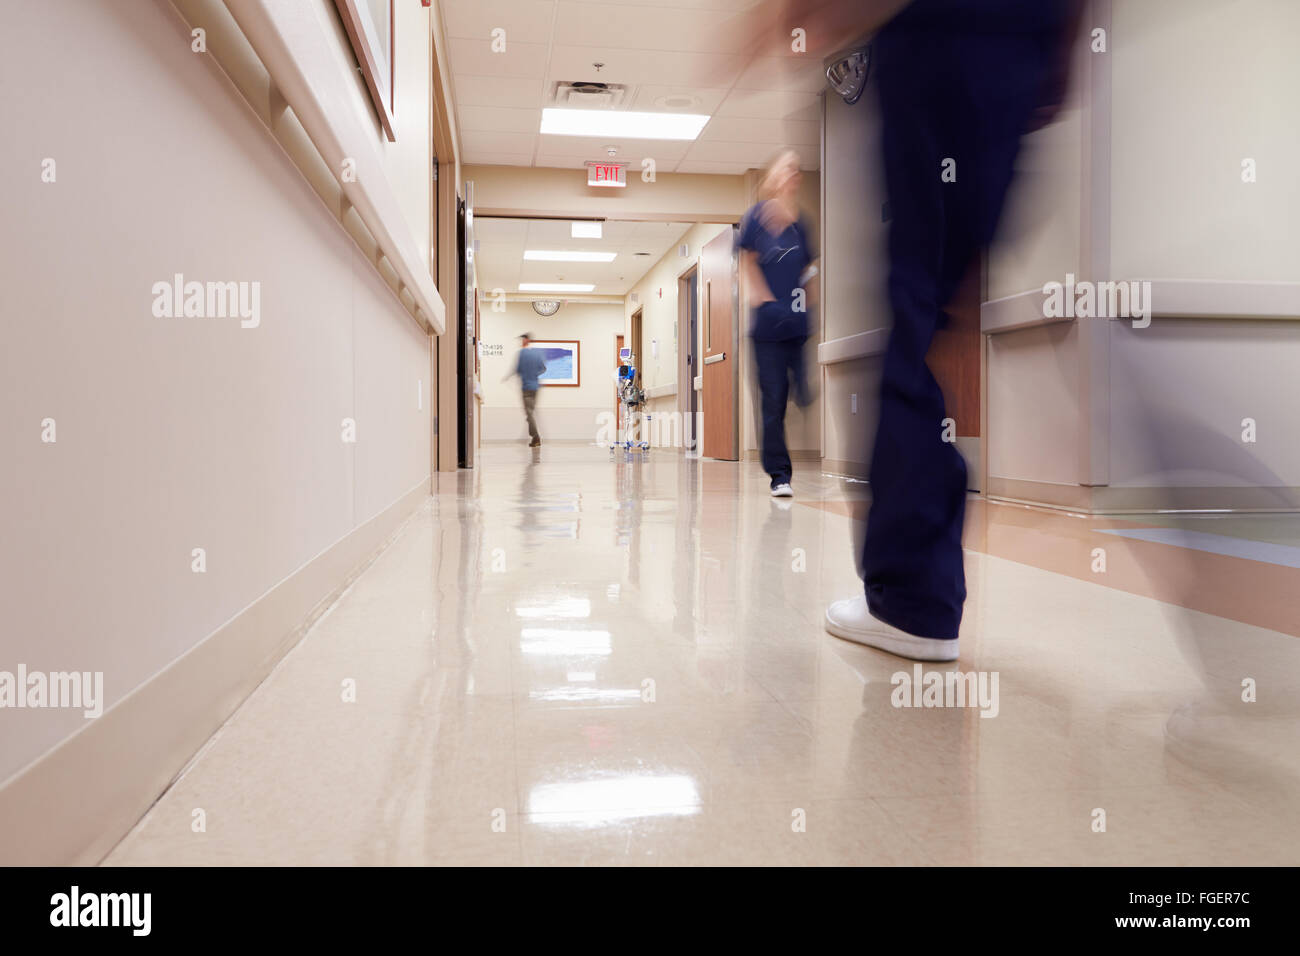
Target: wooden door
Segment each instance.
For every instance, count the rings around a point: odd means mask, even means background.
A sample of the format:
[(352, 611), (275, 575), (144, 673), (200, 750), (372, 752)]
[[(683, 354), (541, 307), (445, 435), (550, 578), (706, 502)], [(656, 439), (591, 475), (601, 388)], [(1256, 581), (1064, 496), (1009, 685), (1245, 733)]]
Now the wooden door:
[(703, 340), (701, 353), (702, 397), (704, 428), (702, 453), (706, 457), (728, 460), (738, 459), (737, 413), (738, 371), (733, 250), (733, 230), (727, 230), (705, 245), (702, 251), (699, 273), (702, 290), (701, 324)]

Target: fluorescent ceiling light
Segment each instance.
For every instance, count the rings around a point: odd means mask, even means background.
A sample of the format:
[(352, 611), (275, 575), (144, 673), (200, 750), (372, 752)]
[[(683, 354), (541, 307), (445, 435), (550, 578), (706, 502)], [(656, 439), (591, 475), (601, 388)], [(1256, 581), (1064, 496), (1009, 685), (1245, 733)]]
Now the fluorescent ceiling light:
[(622, 138), (648, 140), (695, 140), (711, 117), (701, 114), (660, 113), (644, 112), (618, 112), (602, 110), (544, 108), (540, 132), (546, 134), (595, 137), (613, 139)]
[(613, 261), (617, 254), (612, 252), (572, 251), (554, 250), (525, 250), (523, 259), (537, 261), (588, 262), (596, 262), (607, 263)]
[(589, 221), (576, 221), (571, 224), (571, 234), (572, 238), (593, 238), (598, 239), (602, 238), (602, 223)]
[(521, 282), (518, 288), (519, 292), (562, 292), (581, 293), (594, 291), (595, 284), (569, 283), (535, 283)]

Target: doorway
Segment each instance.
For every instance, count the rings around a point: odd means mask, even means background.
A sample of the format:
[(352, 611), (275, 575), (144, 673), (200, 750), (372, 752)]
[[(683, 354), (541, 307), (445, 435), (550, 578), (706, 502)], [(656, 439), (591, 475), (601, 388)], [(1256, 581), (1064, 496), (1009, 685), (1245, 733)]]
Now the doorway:
[(633, 363), (637, 371), (637, 380), (634, 384), (640, 385), (641, 371), (645, 359), (642, 350), (642, 332), (643, 308), (638, 308), (632, 315), (630, 325), (630, 346), (632, 351)]
[(699, 347), (698, 280), (698, 265), (692, 265), (678, 277), (678, 327), (677, 346), (679, 357), (678, 382), (678, 410), (682, 417), (682, 436), (686, 454), (698, 456), (699, 452), (700, 431), (698, 422), (699, 396), (695, 380), (699, 374), (697, 356)]
[(477, 288), (474, 255), (474, 238), (473, 183), (468, 181), (464, 183), (464, 197), (458, 203), (459, 296), (457, 322), (460, 331), (457, 342), (457, 384), (458, 404), (457, 427), (458, 463), (461, 468), (474, 468), (476, 440), (474, 387), (478, 365), (477, 326)]

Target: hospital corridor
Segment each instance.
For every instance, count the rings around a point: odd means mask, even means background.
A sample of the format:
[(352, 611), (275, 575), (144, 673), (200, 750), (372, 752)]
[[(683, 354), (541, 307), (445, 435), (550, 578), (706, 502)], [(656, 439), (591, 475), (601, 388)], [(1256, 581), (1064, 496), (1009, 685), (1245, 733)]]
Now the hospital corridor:
[[(0, 920), (17, 931), (192, 939), (213, 896), (237, 890), (275, 939), (332, 941), (328, 924), (286, 915), (322, 905), (414, 930), (426, 891), (406, 867), (867, 868), (874, 920), (902, 930), (961, 900), (1026, 941), (1043, 925), (1111, 935), (1161, 928), (1239, 934), (1286, 916), (1279, 879), (1300, 862), (1300, 132), (1299, 4), (1282, 0), (6, 0), (0, 3), (4, 368), (0, 380), (0, 877), (13, 881)], [(512, 889), (467, 875), (439, 901), (451, 905)], [(523, 895), (544, 914), (573, 888), (563, 877)]]

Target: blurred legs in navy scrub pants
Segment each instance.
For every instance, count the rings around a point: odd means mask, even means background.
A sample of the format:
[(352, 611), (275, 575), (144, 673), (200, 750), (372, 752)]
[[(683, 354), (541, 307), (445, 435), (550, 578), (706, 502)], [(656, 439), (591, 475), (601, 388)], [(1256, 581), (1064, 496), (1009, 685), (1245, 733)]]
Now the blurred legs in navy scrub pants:
[[(1065, 0), (917, 0), (879, 33), (871, 47), (882, 118), (881, 144), (890, 209), (888, 286), (893, 324), (884, 358), (879, 420), (870, 466), (871, 503), (862, 564), (866, 597), (832, 603), (827, 613), (827, 629), (841, 637), (917, 659), (956, 659), (958, 630), (966, 594), (961, 540), (967, 483), (966, 466), (954, 443), (943, 441), (944, 400), (925, 359), (935, 332), (947, 322), (943, 311), (979, 250), (992, 239), (1010, 183), (1021, 137), (1049, 93), (1067, 18)], [(955, 181), (943, 181), (945, 165), (955, 174)]]
[(781, 341), (753, 341), (761, 399), (762, 435), (761, 463), (764, 470), (771, 478), (772, 487), (791, 481), (792, 467), (785, 437), (785, 415), (791, 389), (797, 406), (805, 407), (810, 401), (804, 363), (804, 339), (793, 339)]

